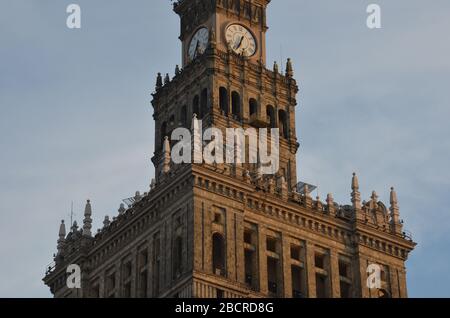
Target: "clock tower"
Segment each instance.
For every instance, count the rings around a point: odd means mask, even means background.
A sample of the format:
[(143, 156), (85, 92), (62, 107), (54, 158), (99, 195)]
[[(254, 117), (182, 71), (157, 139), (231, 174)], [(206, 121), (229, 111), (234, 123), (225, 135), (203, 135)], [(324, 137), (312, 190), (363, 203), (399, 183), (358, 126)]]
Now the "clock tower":
[[(121, 206), (116, 217), (105, 217), (104, 225), (93, 238), (91, 230), (92, 216), (91, 202), (87, 201), (82, 230), (74, 222), (68, 235), (63, 221), (60, 229), (55, 263), (48, 267), (44, 280), (56, 297), (277, 297), (407, 297), (405, 261), (415, 245), (409, 235), (403, 231), (396, 191), (391, 188), (389, 208), (380, 202), (375, 191), (368, 201), (362, 201), (357, 174), (351, 181), (351, 205), (338, 205), (329, 193), (325, 201), (311, 196), (312, 186), (297, 181), (297, 138), (295, 120), (298, 88), (290, 58), (282, 75), (276, 62), (270, 69), (266, 66), (266, 10), (270, 0), (179, 0), (174, 3), (174, 11), (181, 17), (182, 66), (176, 66), (174, 76), (158, 74), (152, 102), (155, 124), (155, 152), (152, 159), (156, 174), (147, 192), (125, 200), (129, 207)], [(225, 137), (227, 129), (259, 130), (263, 128), (278, 129), (279, 136), (271, 130), (268, 141), (278, 140), (279, 168), (273, 175), (261, 174), (261, 161), (238, 163), (174, 163), (171, 159), (178, 144), (173, 137), (178, 130), (191, 131), (199, 125), (199, 119), (203, 129), (218, 128)], [(69, 264), (78, 264), (82, 272), (82, 289), (70, 291), (65, 284)], [(374, 289), (367, 285), (368, 270), (379, 271), (379, 284)], [(246, 157), (250, 147), (245, 144)]]

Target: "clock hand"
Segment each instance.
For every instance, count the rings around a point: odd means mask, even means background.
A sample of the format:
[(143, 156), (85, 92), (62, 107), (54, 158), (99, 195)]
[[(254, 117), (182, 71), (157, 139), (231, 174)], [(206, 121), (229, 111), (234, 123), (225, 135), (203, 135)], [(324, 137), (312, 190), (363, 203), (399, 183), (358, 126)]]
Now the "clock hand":
[(235, 48), (235, 50), (239, 49), (242, 44), (244, 37), (245, 36), (241, 36), (241, 38), (239, 42)]

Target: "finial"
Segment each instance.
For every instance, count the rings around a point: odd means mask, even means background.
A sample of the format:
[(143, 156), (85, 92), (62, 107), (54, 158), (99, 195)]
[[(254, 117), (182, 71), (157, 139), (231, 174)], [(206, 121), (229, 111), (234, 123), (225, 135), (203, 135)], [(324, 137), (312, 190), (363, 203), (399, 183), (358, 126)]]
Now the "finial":
[(63, 253), (64, 246), (65, 242), (66, 230), (64, 222), (64, 220), (62, 220), (61, 223), (59, 230), (59, 237), (57, 241), (57, 255), (59, 255)]
[(176, 65), (175, 70), (175, 76), (178, 76), (181, 72), (179, 66), (180, 65)]
[(168, 73), (166, 73), (164, 80), (164, 84), (168, 84), (170, 82), (170, 78)]
[(66, 234), (65, 221), (63, 220), (62, 219), (59, 231), (59, 237), (61, 238), (65, 238)]
[(156, 181), (153, 177), (151, 181), (150, 188), (151, 190), (155, 189), (156, 185)]
[(73, 223), (72, 227), (71, 228), (72, 233), (74, 233), (78, 231), (78, 225), (76, 219)]
[(293, 77), (294, 73), (293, 74), (293, 69), (292, 62), (290, 58), (287, 59), (286, 68), (286, 77), (291, 78)]
[(330, 192), (327, 196), (326, 203), (327, 201), (327, 204), (331, 206), (332, 205), (334, 205), (334, 199), (332, 194)]
[(277, 74), (279, 73), (279, 69), (278, 64), (275, 60), (273, 68), (273, 72)]
[(397, 194), (394, 188), (395, 187), (391, 187), (390, 198), (390, 218), (391, 228), (394, 233), (398, 235), (402, 235), (403, 233), (403, 227), (401, 219), (400, 221), (400, 216), (398, 203)]
[(356, 173), (353, 173), (352, 184), (352, 190), (359, 190), (359, 181), (357, 176)]
[(352, 188), (351, 196), (351, 200), (353, 205), (353, 207), (356, 212), (357, 216), (362, 217), (359, 212), (361, 208), (361, 196), (359, 190), (359, 182), (356, 173), (353, 173), (351, 188)]
[(310, 197), (310, 192), (308, 184), (305, 184), (304, 186), (304, 190), (305, 196)]
[(103, 222), (104, 228), (108, 227), (110, 224), (110, 220), (108, 215), (106, 215)]
[(157, 91), (158, 89), (162, 88), (163, 84), (162, 79), (162, 77), (161, 73), (159, 73), (157, 74), (156, 87)]
[(372, 191), (372, 193), (371, 198), (374, 203), (377, 203), (378, 201), (378, 196), (376, 192), (377, 191)]
[(125, 205), (122, 203), (121, 202), (119, 209), (118, 208), (119, 215), (121, 215), (125, 213), (126, 209), (125, 210)]
[(91, 230), (92, 226), (92, 220), (91, 216), (92, 214), (92, 210), (90, 202), (88, 199), (85, 207), (83, 225), (83, 235), (88, 237), (92, 236)]
[(330, 215), (333, 215), (335, 212), (335, 205), (333, 196), (330, 192), (327, 196), (326, 203), (327, 201), (327, 210)]
[(391, 187), (390, 198), (390, 203), (393, 207), (394, 206), (398, 205), (397, 193), (396, 192), (394, 188), (395, 187)]

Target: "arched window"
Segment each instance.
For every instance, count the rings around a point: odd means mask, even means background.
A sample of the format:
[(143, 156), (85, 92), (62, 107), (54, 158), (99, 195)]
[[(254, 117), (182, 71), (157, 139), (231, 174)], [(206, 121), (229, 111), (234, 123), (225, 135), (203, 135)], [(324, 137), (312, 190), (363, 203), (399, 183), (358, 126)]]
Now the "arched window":
[(268, 105), (267, 108), (266, 112), (267, 114), (267, 118), (269, 122), (270, 128), (276, 128), (275, 111), (273, 107), (274, 106)]
[(226, 115), (228, 115), (229, 109), (229, 98), (227, 89), (223, 87), (220, 87), (219, 92), (219, 98), (220, 108), (222, 112)]
[(222, 235), (218, 233), (215, 233), (212, 238), (212, 253), (213, 269), (213, 273), (217, 275), (224, 276), (225, 276), (225, 244), (224, 239)]
[(181, 108), (180, 115), (180, 123), (183, 127), (187, 127), (187, 106), (185, 105)]
[(286, 112), (284, 110), (280, 110), (279, 113), (279, 119), (280, 131), (280, 135), (285, 138), (288, 139), (289, 135), (288, 129), (287, 116)]
[(200, 110), (200, 100), (198, 95), (196, 95), (193, 100), (193, 106), (192, 111), (193, 109), (193, 114), (196, 114), (197, 116), (197, 118), (199, 118), (201, 117)]
[(236, 119), (240, 120), (241, 116), (241, 102), (239, 93), (238, 93), (234, 91), (232, 93), (232, 115), (236, 117)]
[(206, 116), (208, 112), (208, 92), (207, 88), (206, 88), (202, 90), (200, 102), (201, 106), (201, 115), (199, 115), (199, 118), (202, 118)]
[(173, 278), (175, 279), (179, 277), (181, 275), (182, 271), (182, 251), (183, 243), (182, 238), (178, 236), (174, 241), (172, 260), (173, 260)]
[(249, 101), (249, 109), (250, 117), (254, 116), (255, 115), (256, 117), (258, 106), (258, 105), (257, 101), (253, 98), (252, 97)]

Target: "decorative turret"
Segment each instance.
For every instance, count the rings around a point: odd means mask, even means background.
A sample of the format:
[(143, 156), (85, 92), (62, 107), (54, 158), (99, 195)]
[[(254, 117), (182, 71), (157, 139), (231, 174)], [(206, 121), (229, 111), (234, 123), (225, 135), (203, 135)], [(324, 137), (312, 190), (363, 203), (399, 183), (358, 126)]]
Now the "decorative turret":
[(290, 58), (287, 59), (286, 68), (286, 77), (291, 78), (294, 76), (293, 68), (292, 63)]
[(62, 220), (61, 223), (59, 230), (59, 237), (57, 243), (57, 249), (58, 253), (56, 254), (60, 255), (63, 251), (64, 246), (65, 244), (66, 230), (64, 222), (64, 220)]
[(166, 73), (164, 80), (164, 84), (168, 84), (170, 82), (170, 78), (168, 73)]
[(356, 173), (353, 173), (352, 184), (351, 201), (353, 206), (354, 212), (354, 218), (357, 220), (364, 222), (365, 218), (361, 209), (362, 208), (361, 203), (361, 195), (359, 191), (359, 181), (357, 176)]
[(176, 65), (175, 70), (175, 76), (178, 76), (181, 72), (179, 66), (180, 65)]
[(394, 187), (391, 188), (390, 197), (390, 214), (391, 226), (392, 228), (395, 233), (401, 235), (403, 232), (403, 227), (400, 218), (397, 194), (394, 188)]
[(83, 236), (91, 237), (92, 235), (91, 231), (92, 225), (92, 217), (91, 219), (92, 214), (92, 210), (90, 202), (88, 199), (85, 207), (83, 225)]

